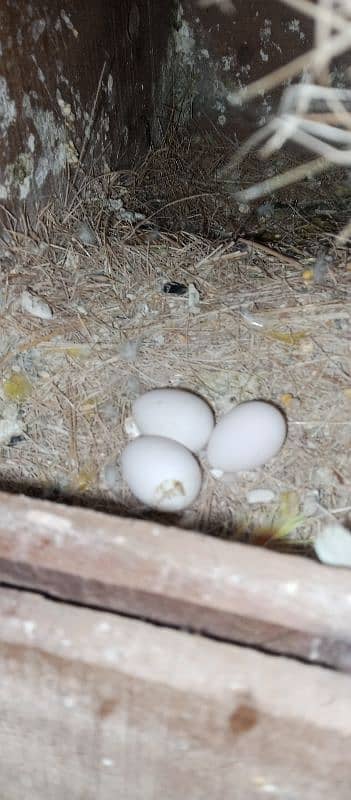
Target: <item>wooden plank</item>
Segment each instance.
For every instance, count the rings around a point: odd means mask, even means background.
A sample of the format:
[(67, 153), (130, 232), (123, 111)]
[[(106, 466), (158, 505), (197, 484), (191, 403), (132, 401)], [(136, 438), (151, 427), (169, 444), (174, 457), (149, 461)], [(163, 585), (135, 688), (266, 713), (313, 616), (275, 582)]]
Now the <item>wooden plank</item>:
[(351, 671), (351, 589), (350, 572), (326, 567), (302, 557), (286, 556), (152, 523), (114, 517), (79, 508), (73, 508), (20, 496), (1, 494), (0, 499), (0, 582), (35, 589), (56, 597), (198, 631), (230, 641), (253, 645), (268, 651), (292, 655)]
[(351, 775), (349, 748), (351, 729), (351, 676), (233, 646), (109, 614), (57, 603), (27, 593), (1, 589), (0, 594), (0, 752), (1, 795), (8, 800), (33, 797), (37, 800), (113, 800), (151, 800), (189, 798), (196, 800), (256, 800), (262, 796), (290, 800), (349, 800)]

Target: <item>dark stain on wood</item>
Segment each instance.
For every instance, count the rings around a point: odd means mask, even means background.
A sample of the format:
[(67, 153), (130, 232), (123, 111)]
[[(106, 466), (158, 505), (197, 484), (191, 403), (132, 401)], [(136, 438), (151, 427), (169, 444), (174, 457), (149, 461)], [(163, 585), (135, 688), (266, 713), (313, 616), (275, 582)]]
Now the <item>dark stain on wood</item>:
[(231, 715), (229, 721), (229, 726), (232, 734), (236, 736), (240, 736), (247, 733), (257, 725), (259, 717), (257, 712), (253, 706), (247, 702), (243, 701), (235, 710)]

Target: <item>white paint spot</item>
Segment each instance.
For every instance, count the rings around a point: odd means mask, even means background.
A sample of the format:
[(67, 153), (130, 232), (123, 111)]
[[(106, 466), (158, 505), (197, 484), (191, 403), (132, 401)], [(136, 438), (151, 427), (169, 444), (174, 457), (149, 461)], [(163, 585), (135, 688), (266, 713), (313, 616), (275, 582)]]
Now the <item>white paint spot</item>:
[(124, 430), (127, 436), (132, 439), (136, 438), (140, 436), (140, 431), (134, 420), (131, 416), (126, 417), (126, 418), (124, 422)]
[(51, 319), (53, 316), (53, 311), (46, 301), (38, 295), (28, 290), (24, 290), (20, 297), (20, 307), (23, 312), (40, 319)]
[(319, 532), (314, 542), (314, 549), (319, 559), (324, 563), (335, 566), (340, 566), (351, 567), (351, 535), (350, 530), (339, 523), (333, 522)]
[(299, 583), (297, 582), (288, 582), (284, 584), (283, 585), (283, 589), (287, 595), (295, 595), (297, 592), (299, 588)]
[(229, 575), (228, 582), (234, 585), (238, 585), (238, 584), (242, 583), (243, 579), (242, 576), (234, 574), (230, 576)]
[(41, 187), (47, 178), (50, 170), (49, 165), (49, 160), (45, 157), (40, 157), (37, 167), (35, 171), (35, 180), (38, 187)]
[(21, 435), (23, 432), (23, 422), (19, 417), (19, 410), (17, 404), (9, 404), (2, 410), (2, 418), (0, 418), (0, 444), (8, 444), (13, 436)]
[(226, 123), (227, 120), (225, 115), (223, 114), (221, 114), (218, 118), (218, 124), (223, 127)]
[(319, 638), (313, 638), (311, 642), (311, 644), (309, 654), (310, 659), (314, 660), (318, 660), (320, 657), (320, 649), (322, 642), (323, 641)]
[(182, 17), (183, 12), (180, 7), (177, 30), (175, 34), (175, 49), (176, 53), (184, 64), (189, 66), (193, 66), (194, 62), (195, 40), (191, 29), (189, 25)]
[(300, 33), (300, 20), (296, 18), (291, 19), (287, 24), (287, 30), (288, 30), (295, 33)]
[(35, 621), (30, 620), (26, 620), (28, 621), (24, 621), (23, 625), (26, 635), (31, 638), (37, 626)]
[(120, 535), (115, 537), (113, 541), (117, 544), (125, 544), (126, 540), (127, 539), (123, 536)]
[(40, 109), (32, 109), (31, 104), (31, 100), (28, 95), (24, 95), (22, 103), (24, 114), (32, 120), (36, 129), (41, 145), (43, 153), (37, 167), (35, 174), (35, 179), (39, 187), (51, 175), (56, 175), (63, 171), (67, 162), (67, 137), (65, 125), (59, 125), (56, 120), (53, 112)]
[(111, 73), (108, 76), (107, 87), (108, 93), (111, 97), (112, 94), (113, 88), (113, 77)]
[(260, 30), (260, 36), (261, 42), (266, 44), (270, 42), (271, 38), (272, 30), (272, 24), (271, 20), (265, 18), (263, 27)]
[(232, 56), (224, 55), (226, 56), (222, 56), (222, 67), (223, 71), (228, 72), (229, 72), (231, 68), (232, 68), (234, 63), (234, 59), (233, 56)]
[(33, 133), (29, 134), (27, 142), (28, 146), (28, 150), (29, 149), (31, 153), (34, 153), (35, 147), (35, 139)]
[(71, 104), (64, 100), (59, 89), (57, 89), (56, 94), (56, 98), (61, 112), (63, 117), (70, 122), (74, 122), (75, 116), (72, 110)]
[(201, 55), (208, 60), (209, 60), (210, 57), (209, 52), (207, 49), (204, 48), (200, 50)]
[(109, 632), (111, 629), (111, 624), (105, 621), (104, 622), (100, 622), (96, 627), (96, 629), (98, 632), (105, 633)]
[(37, 42), (40, 37), (44, 31), (46, 26), (46, 23), (44, 19), (40, 19), (33, 21), (33, 22), (31, 26), (32, 35), (35, 42)]
[(117, 649), (112, 648), (108, 648), (104, 650), (103, 655), (107, 662), (111, 663), (115, 663), (118, 662), (119, 658), (119, 653)]
[(263, 62), (267, 62), (269, 58), (268, 54), (266, 53), (261, 49), (260, 52), (261, 59)]
[(8, 88), (6, 80), (3, 76), (0, 76), (0, 135), (4, 137), (7, 133), (9, 128), (14, 122), (16, 118), (16, 109), (15, 102), (10, 99)]
[(63, 21), (66, 25), (68, 29), (72, 32), (75, 38), (78, 38), (79, 34), (65, 10), (61, 10), (60, 14)]
[(223, 476), (224, 475), (223, 470), (222, 470), (215, 468), (211, 468), (210, 471), (210, 473), (215, 480), (220, 480)]
[(63, 704), (66, 709), (70, 709), (74, 707), (76, 704), (76, 699), (71, 696), (65, 696), (63, 699)]
[(276, 496), (273, 490), (261, 488), (257, 488), (259, 489), (254, 489), (248, 492), (246, 496), (247, 502), (250, 504), (266, 504), (270, 503), (274, 501)]
[(241, 68), (241, 73), (243, 77), (248, 77), (251, 70), (251, 65), (249, 64), (245, 65), (242, 65)]
[(112, 759), (108, 758), (102, 758), (101, 760), (101, 764), (106, 767), (111, 767), (114, 765), (114, 761)]
[(48, 529), (52, 532), (66, 534), (72, 530), (72, 525), (71, 521), (49, 512), (38, 510), (31, 510), (26, 513), (26, 518), (29, 523), (43, 528)]

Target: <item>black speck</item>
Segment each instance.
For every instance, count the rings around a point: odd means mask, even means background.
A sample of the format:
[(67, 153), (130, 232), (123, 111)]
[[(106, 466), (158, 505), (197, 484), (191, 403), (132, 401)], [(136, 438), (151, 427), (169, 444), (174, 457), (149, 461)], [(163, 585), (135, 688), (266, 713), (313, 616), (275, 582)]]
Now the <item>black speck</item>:
[(23, 435), (15, 435), (13, 436), (12, 436), (8, 444), (8, 446), (12, 447), (15, 446), (26, 439), (25, 438)]
[(175, 282), (170, 282), (172, 283), (168, 283), (164, 284), (163, 288), (163, 292), (167, 294), (172, 294), (180, 296), (180, 295), (184, 295), (188, 292), (188, 287), (184, 284), (179, 283)]

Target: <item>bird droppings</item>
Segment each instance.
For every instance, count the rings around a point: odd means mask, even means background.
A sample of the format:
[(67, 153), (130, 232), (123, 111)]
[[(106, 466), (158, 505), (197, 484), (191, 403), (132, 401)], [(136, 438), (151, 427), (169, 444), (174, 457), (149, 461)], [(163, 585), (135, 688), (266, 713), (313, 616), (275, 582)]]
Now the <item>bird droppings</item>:
[(25, 631), (25, 634), (30, 638), (32, 638), (35, 630), (37, 626), (36, 622), (31, 620), (27, 620), (23, 622), (23, 626)]
[(63, 638), (60, 643), (62, 647), (67, 648), (69, 648), (72, 644), (71, 640), (66, 638)]
[(325, 525), (319, 532), (314, 542), (314, 549), (320, 561), (333, 566), (338, 566), (351, 567), (351, 533), (349, 529), (336, 522)]
[(19, 304), (22, 312), (29, 314), (34, 317), (45, 320), (50, 320), (53, 316), (53, 310), (45, 300), (28, 290), (24, 290), (21, 295)]
[(75, 698), (71, 696), (65, 696), (63, 699), (63, 706), (68, 710), (73, 708), (76, 706), (77, 702)]
[(108, 648), (103, 651), (103, 656), (108, 663), (118, 663), (118, 662), (120, 658), (120, 652), (116, 649), (112, 648)]
[(321, 651), (322, 640), (316, 637), (312, 639), (310, 647), (309, 656), (310, 660), (313, 661), (317, 661), (320, 659)]
[(299, 587), (299, 586), (298, 582), (289, 582), (284, 584), (283, 585), (283, 591), (287, 594), (291, 596), (297, 594)]
[(274, 502), (276, 498), (275, 492), (270, 489), (262, 489), (258, 488), (252, 490), (247, 493), (247, 502), (252, 505), (253, 504), (268, 504)]
[(68, 29), (73, 35), (76, 39), (80, 36), (78, 31), (73, 24), (70, 17), (65, 10), (61, 10), (60, 15), (62, 20)]
[(37, 510), (31, 510), (26, 512), (26, 516), (27, 522), (42, 529), (48, 529), (52, 532), (65, 535), (72, 531), (72, 524), (70, 520), (53, 514), (49, 512)]
[(111, 628), (111, 624), (105, 621), (104, 621), (97, 624), (96, 629), (98, 633), (106, 633), (110, 632)]
[(0, 133), (2, 137), (5, 137), (16, 119), (17, 115), (15, 102), (10, 97), (9, 91), (6, 79), (2, 76), (0, 76)]
[(105, 757), (101, 759), (101, 764), (104, 766), (109, 768), (113, 766), (115, 762), (111, 759)]
[(113, 538), (114, 543), (121, 545), (124, 545), (126, 542), (126, 537), (119, 535)]

